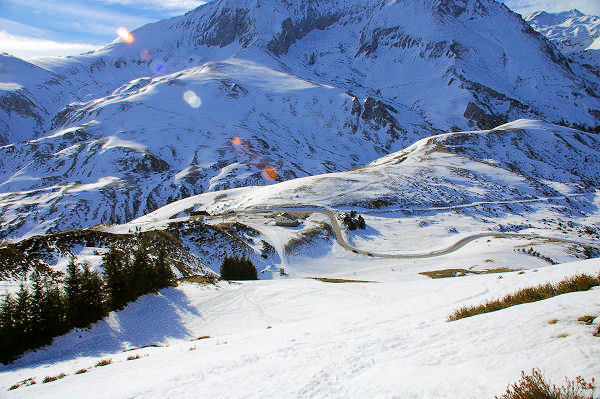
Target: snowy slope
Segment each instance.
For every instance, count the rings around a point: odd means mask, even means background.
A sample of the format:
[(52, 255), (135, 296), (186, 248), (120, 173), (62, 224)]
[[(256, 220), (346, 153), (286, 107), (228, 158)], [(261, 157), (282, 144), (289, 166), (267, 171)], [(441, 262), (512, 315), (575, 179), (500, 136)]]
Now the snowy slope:
[[(448, 323), (445, 317), (459, 306), (479, 303), (512, 292), (518, 288), (561, 279), (579, 272), (594, 274), (600, 272), (600, 263), (595, 260), (543, 268), (523, 274), (486, 275), (434, 280), (416, 274), (423, 266), (410, 266), (402, 271), (390, 272), (390, 261), (375, 276), (379, 283), (329, 284), (311, 280), (269, 281), (208, 287), (186, 284), (142, 298), (87, 330), (75, 331), (57, 339), (51, 347), (27, 355), (12, 366), (0, 368), (0, 388), (5, 398), (63, 398), (66, 393), (74, 397), (105, 398), (221, 397), (226, 398), (264, 397), (303, 398), (315, 397), (348, 398), (380, 397), (427, 398), (488, 398), (503, 393), (507, 385), (520, 377), (521, 370), (541, 369), (549, 380), (560, 385), (566, 377), (582, 376), (588, 380), (600, 374), (598, 338), (592, 335), (598, 327), (598, 318), (590, 327), (576, 321), (584, 314), (597, 315), (600, 302), (600, 290), (574, 293)], [(38, 384), (7, 391), (9, 386), (32, 377)], [(63, 379), (43, 385), (42, 378), (67, 373)], [(93, 368), (96, 361), (112, 358), (112, 365)], [(83, 367), (90, 370), (84, 374), (74, 374)], [(134, 355), (141, 356), (136, 360), (125, 360)]]
[[(505, 233), (523, 233), (527, 240), (508, 241), (492, 251), (475, 254), (468, 267), (479, 268), (499, 253), (533, 247), (546, 258), (502, 254), (494, 267), (522, 268), (597, 256), (599, 249), (596, 241), (600, 232), (600, 162), (599, 155), (600, 141), (597, 135), (539, 121), (521, 120), (491, 130), (448, 133), (420, 140), (413, 145), (354, 170), (304, 177), (266, 186), (251, 186), (206, 193), (176, 201), (144, 216), (120, 225), (102, 224), (85, 231), (40, 236), (11, 243), (9, 249), (0, 249), (0, 262), (13, 278), (21, 279), (38, 259), (51, 270), (63, 270), (69, 255), (54, 253), (59, 247), (101, 268), (100, 254), (115, 243), (134, 241), (133, 231), (164, 231), (177, 244), (176, 259), (191, 259), (193, 269), (203, 273), (201, 265), (217, 273), (225, 255), (248, 256), (256, 264), (263, 279), (277, 277), (280, 266), (291, 276), (305, 276), (325, 270), (324, 265), (335, 264), (339, 256), (354, 249), (385, 256), (418, 255), (448, 249), (461, 240), (476, 238), (498, 238)], [(358, 211), (367, 221), (367, 229), (353, 232), (340, 230), (334, 214), (351, 209)], [(274, 215), (285, 210), (299, 211), (301, 226), (293, 228), (275, 226)], [(14, 204), (15, 228), (31, 229), (17, 217), (21, 204)], [(74, 197), (86, 189), (77, 186), (64, 188)], [(363, 257), (357, 255), (355, 261), (345, 260), (360, 269)], [(209, 212), (213, 217), (196, 217), (200, 211)], [(14, 251), (24, 254), (25, 260), (13, 257)], [(37, 214), (48, 223), (52, 219), (46, 214)], [(50, 207), (58, 207), (56, 200), (49, 199)], [(78, 211), (85, 216), (87, 209), (80, 205)], [(98, 256), (88, 256), (93, 251), (99, 251)]]
[[(124, 226), (146, 230), (165, 228), (170, 221), (186, 215), (191, 210), (204, 210), (216, 215), (234, 211), (231, 219), (253, 227), (277, 250), (280, 264), (294, 276), (322, 272), (330, 257), (339, 255), (327, 230), (317, 230), (320, 222), (332, 225), (327, 212), (353, 209), (364, 215), (368, 227), (366, 231), (346, 232), (344, 239), (356, 248), (380, 254), (421, 254), (449, 247), (460, 239), (483, 233), (517, 232), (528, 235), (539, 235), (549, 240), (533, 240), (544, 247), (543, 251), (556, 261), (564, 262), (583, 255), (585, 245), (598, 249), (595, 240), (600, 232), (598, 150), (600, 143), (597, 136), (558, 126), (536, 121), (521, 120), (493, 130), (443, 134), (419, 141), (406, 149), (379, 159), (364, 167), (351, 171), (306, 177), (268, 186), (239, 188), (195, 196), (167, 205)], [(273, 227), (268, 215), (286, 209), (321, 215), (297, 229)], [(525, 267), (531, 260), (511, 258), (501, 262), (503, 267)], [(570, 241), (553, 248), (551, 239)], [(473, 261), (472, 265), (479, 265), (488, 257), (479, 253), (479, 260)], [(293, 250), (298, 239), (304, 243), (300, 250)], [(105, 231), (118, 231), (124, 227), (109, 227)]]
[(591, 65), (595, 70), (598, 75), (600, 66), (600, 16), (586, 15), (577, 10), (570, 11), (554, 14), (541, 11), (533, 14), (526, 18), (527, 21), (533, 28), (547, 37), (565, 54), (577, 60), (582, 63)]
[(600, 140), (596, 135), (538, 121), (520, 120), (491, 130), (449, 133), (421, 140), (406, 149), (381, 158), (368, 165), (351, 171), (313, 176), (261, 187), (248, 187), (195, 196), (168, 205), (133, 222), (133, 224), (167, 219), (189, 207), (206, 210), (212, 213), (250, 208), (294, 206), (347, 208), (353, 206), (368, 208), (398, 209), (420, 209), (432, 207), (449, 207), (482, 202), (529, 200), (576, 194), (581, 194), (584, 203), (592, 199), (585, 194), (592, 194), (599, 188)]
[(76, 57), (39, 59), (27, 64), (11, 57), (2, 57), (2, 104), (9, 103), (0, 119), (7, 145), (0, 147), (0, 219), (5, 227), (0, 237), (15, 237), (105, 223), (124, 223), (178, 199), (205, 192), (278, 181), (359, 167), (434, 134), (473, 127), (490, 128), (521, 117), (533, 117), (595, 129), (599, 122), (598, 77), (570, 64), (562, 54), (504, 6), (492, 0), (387, 2), (371, 0), (358, 4), (354, 1), (219, 1), (209, 3), (182, 16), (148, 25), (134, 31), (135, 41), (131, 46), (119, 40), (98, 51)]

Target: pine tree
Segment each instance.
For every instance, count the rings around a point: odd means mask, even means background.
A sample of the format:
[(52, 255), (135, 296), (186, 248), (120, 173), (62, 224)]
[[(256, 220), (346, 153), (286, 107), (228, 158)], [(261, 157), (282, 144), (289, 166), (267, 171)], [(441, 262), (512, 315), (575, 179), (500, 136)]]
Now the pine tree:
[(257, 274), (257, 270), (249, 258), (244, 258), (243, 262), (244, 262), (246, 278), (244, 279), (249, 280), (257, 280), (258, 278)]
[(257, 271), (255, 267), (249, 259), (245, 257), (241, 259), (236, 257), (225, 257), (221, 266), (220, 273), (222, 279), (227, 280), (257, 280)]
[(65, 290), (67, 306), (67, 312), (69, 320), (69, 324), (74, 327), (84, 327), (87, 325), (86, 320), (86, 315), (84, 311), (84, 299), (82, 293), (82, 275), (79, 266), (75, 263), (75, 259), (72, 258), (67, 267), (67, 276), (65, 282)]
[(18, 353), (21, 353), (31, 347), (31, 318), (32, 314), (31, 309), (31, 304), (30, 293), (27, 287), (22, 282), (16, 297), (14, 316), (13, 321), (15, 329), (19, 334), (17, 334), (15, 348), (18, 348)]
[(115, 248), (111, 248), (103, 257), (103, 276), (109, 309), (114, 310), (118, 310), (123, 308), (130, 298), (128, 291), (128, 279), (127, 272), (129, 268), (123, 253), (119, 251)]
[(101, 319), (105, 314), (103, 287), (103, 282), (97, 271), (91, 271), (88, 264), (84, 263), (82, 267), (83, 271), (81, 277), (82, 279), (81, 290), (83, 310), (86, 316), (85, 319), (86, 323), (94, 322)]
[(134, 300), (140, 296), (148, 293), (153, 290), (152, 283), (152, 276), (153, 272), (150, 259), (148, 255), (147, 244), (141, 240), (138, 243), (138, 247), (134, 254), (134, 259), (131, 265), (130, 275), (128, 276), (130, 280), (130, 300)]
[(223, 261), (220, 268), (220, 273), (221, 279), (226, 280), (232, 280), (234, 277), (232, 258), (226, 256)]
[(357, 224), (359, 228), (364, 230), (366, 227), (366, 223), (364, 219), (360, 214), (357, 219)]
[(13, 360), (15, 354), (17, 336), (17, 332), (14, 321), (14, 315), (16, 306), (15, 302), (10, 293), (5, 296), (5, 297), (0, 308), (0, 362), (6, 364)]
[(176, 277), (171, 267), (168, 262), (165, 249), (161, 246), (158, 253), (157, 258), (154, 263), (154, 276), (153, 287), (157, 290), (171, 286), (175, 285), (176, 281)]
[(67, 300), (65, 296), (57, 285), (49, 282), (46, 279), (45, 284), (45, 296), (42, 308), (42, 317), (45, 321), (45, 325), (43, 327), (43, 335), (46, 341), (42, 344), (47, 344), (51, 343), (53, 337), (63, 334), (70, 328), (67, 323)]
[(34, 347), (42, 344), (46, 341), (43, 336), (46, 323), (42, 309), (43, 309), (45, 298), (45, 290), (40, 273), (36, 269), (31, 276), (33, 290), (31, 298), (31, 342)]

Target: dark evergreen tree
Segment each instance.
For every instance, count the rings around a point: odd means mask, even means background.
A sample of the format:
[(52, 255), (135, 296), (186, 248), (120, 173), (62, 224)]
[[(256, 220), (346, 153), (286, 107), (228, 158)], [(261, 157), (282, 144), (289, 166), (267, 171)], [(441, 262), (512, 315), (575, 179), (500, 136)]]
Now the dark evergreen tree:
[(145, 241), (139, 239), (138, 243), (138, 247), (134, 253), (134, 258), (131, 267), (129, 276), (130, 282), (130, 300), (134, 300), (141, 295), (151, 292), (153, 289), (152, 285), (153, 273), (152, 263), (148, 253), (147, 245)]
[(356, 230), (357, 226), (356, 222), (350, 214), (346, 214), (346, 215), (343, 220), (344, 224), (348, 227), (348, 229), (352, 231)]
[(248, 258), (225, 257), (221, 266), (220, 270), (221, 278), (225, 280), (257, 280), (257, 271), (255, 267), (252, 263)]
[(366, 227), (366, 223), (364, 219), (360, 214), (357, 218), (357, 225), (359, 228), (364, 230)]
[(65, 288), (67, 311), (70, 326), (82, 328), (87, 326), (87, 316), (85, 312), (85, 299), (82, 292), (82, 276), (80, 268), (75, 262), (75, 258), (72, 258), (67, 267), (67, 276), (65, 282)]
[(176, 285), (176, 277), (168, 261), (166, 251), (162, 246), (158, 252), (157, 257), (154, 263), (154, 272), (153, 287), (157, 290), (171, 286)]
[(14, 320), (16, 304), (11, 294), (7, 294), (4, 299), (0, 308), (0, 362), (6, 364), (13, 360), (17, 353), (16, 348), (18, 332), (15, 326)]
[(81, 290), (83, 310), (86, 316), (87, 322), (94, 322), (102, 318), (105, 314), (105, 310), (103, 288), (103, 282), (97, 271), (91, 271), (88, 264), (84, 263), (82, 267), (83, 271), (81, 276), (82, 278)]
[(130, 298), (128, 284), (129, 279), (127, 274), (129, 269), (128, 260), (123, 252), (119, 251), (115, 248), (111, 248), (103, 257), (103, 276), (109, 309), (114, 310), (118, 310), (123, 308)]
[(31, 314), (32, 316), (30, 293), (27, 287), (22, 283), (16, 297), (14, 314), (13, 318), (13, 322), (15, 329), (18, 333), (16, 339), (15, 347), (21, 352), (31, 347)]
[(68, 331), (70, 328), (67, 322), (67, 301), (65, 296), (57, 285), (46, 280), (45, 283), (45, 293), (41, 311), (42, 313), (42, 317), (45, 321), (45, 325), (42, 327), (43, 331), (43, 336), (47, 339), (41, 344), (47, 344), (51, 343), (53, 337), (60, 335)]
[(42, 310), (45, 299), (45, 288), (40, 273), (36, 270), (31, 274), (32, 286), (31, 307), (30, 311), (31, 315), (31, 342), (34, 347), (45, 342), (43, 329), (46, 324)]
[(247, 277), (247, 280), (258, 280), (257, 270), (249, 258), (244, 258), (245, 269)]

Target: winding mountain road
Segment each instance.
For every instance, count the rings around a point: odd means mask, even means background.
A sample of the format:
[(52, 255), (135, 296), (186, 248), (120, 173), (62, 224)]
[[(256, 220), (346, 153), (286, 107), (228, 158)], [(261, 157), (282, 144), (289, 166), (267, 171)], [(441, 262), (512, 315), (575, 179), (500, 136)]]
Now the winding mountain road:
[(304, 217), (314, 213), (319, 213), (327, 216), (331, 223), (337, 243), (345, 249), (355, 254), (378, 258), (395, 259), (412, 259), (433, 258), (449, 254), (457, 251), (472, 242), (485, 237), (527, 239), (543, 239), (566, 243), (577, 244), (585, 244), (585, 243), (577, 241), (552, 237), (546, 237), (535, 234), (492, 232), (477, 233), (463, 238), (446, 248), (422, 253), (388, 254), (372, 252), (359, 249), (352, 246), (348, 243), (334, 211), (323, 208), (264, 208), (248, 209), (236, 212), (237, 215), (246, 214), (280, 213), (285, 212), (300, 217)]

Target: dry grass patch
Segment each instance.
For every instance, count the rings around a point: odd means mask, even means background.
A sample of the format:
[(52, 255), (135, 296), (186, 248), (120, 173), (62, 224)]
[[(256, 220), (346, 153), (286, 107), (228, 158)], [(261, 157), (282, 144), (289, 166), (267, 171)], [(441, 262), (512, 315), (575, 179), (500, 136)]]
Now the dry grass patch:
[(67, 374), (63, 373), (62, 373), (57, 376), (46, 376), (42, 381), (42, 383), (47, 383), (55, 381), (63, 378), (67, 376)]
[(94, 367), (101, 367), (106, 366), (112, 364), (112, 359), (108, 358), (110, 359), (103, 359), (97, 362)]
[(359, 280), (343, 279), (329, 278), (309, 277), (307, 278), (310, 279), (316, 280), (327, 283), (377, 283), (377, 281)]
[(530, 375), (526, 375), (524, 371), (521, 374), (521, 380), (507, 387), (506, 393), (499, 397), (495, 395), (495, 399), (595, 399), (599, 398), (593, 394), (596, 392), (595, 381), (593, 377), (590, 383), (586, 382), (580, 375), (573, 380), (565, 379), (566, 385), (559, 387), (553, 384), (552, 385), (547, 381), (539, 370), (533, 369)]
[(514, 269), (500, 267), (502, 268), (498, 268), (482, 270), (454, 269), (445, 269), (432, 271), (420, 272), (419, 274), (427, 276), (433, 279), (445, 278), (458, 277), (462, 277), (466, 275), (472, 274), (477, 275), (483, 274), (487, 274), (504, 273), (517, 271)]
[(465, 306), (456, 310), (448, 317), (447, 321), (452, 321), (476, 315), (495, 311), (521, 304), (534, 302), (550, 298), (555, 296), (572, 292), (586, 291), (593, 287), (600, 285), (600, 272), (597, 276), (592, 276), (585, 274), (578, 274), (574, 276), (568, 277), (555, 284), (551, 283), (541, 284), (535, 287), (529, 287), (521, 289), (500, 299), (492, 300), (480, 305), (472, 306)]
[(323, 222), (315, 222), (316, 226), (311, 228), (302, 230), (297, 233), (295, 237), (291, 238), (284, 246), (285, 253), (292, 255), (301, 253), (304, 247), (311, 245), (317, 241), (322, 240), (330, 240), (334, 235), (332, 227), (328, 224)]
[(192, 340), (193, 341), (195, 341), (207, 339), (211, 338), (211, 336), (205, 335), (203, 336), (199, 336), (199, 337)]
[(217, 279), (216, 277), (201, 275), (193, 275), (195, 276), (184, 277), (179, 279), (178, 281), (183, 282), (195, 283), (200, 284), (215, 284), (215, 283)]
[(553, 320), (549, 320), (548, 323), (548, 324), (552, 324), (552, 325), (557, 323), (558, 321), (558, 319), (551, 319)]
[(138, 355), (134, 355), (128, 356), (126, 360), (128, 361), (140, 359), (142, 357), (139, 354)]
[(591, 325), (595, 319), (596, 317), (597, 316), (585, 315), (580, 317), (576, 320), (582, 323), (587, 325)]
[(90, 370), (84, 368), (79, 370), (78, 370), (74, 373), (77, 375), (86, 373)]
[(22, 386), (29, 386), (37, 384), (37, 383), (34, 378), (28, 378), (18, 383), (11, 385), (8, 389), (8, 391), (14, 390), (19, 388)]
[(558, 335), (557, 334), (557, 338), (565, 338), (569, 335), (568, 334), (564, 333), (562, 333)]

